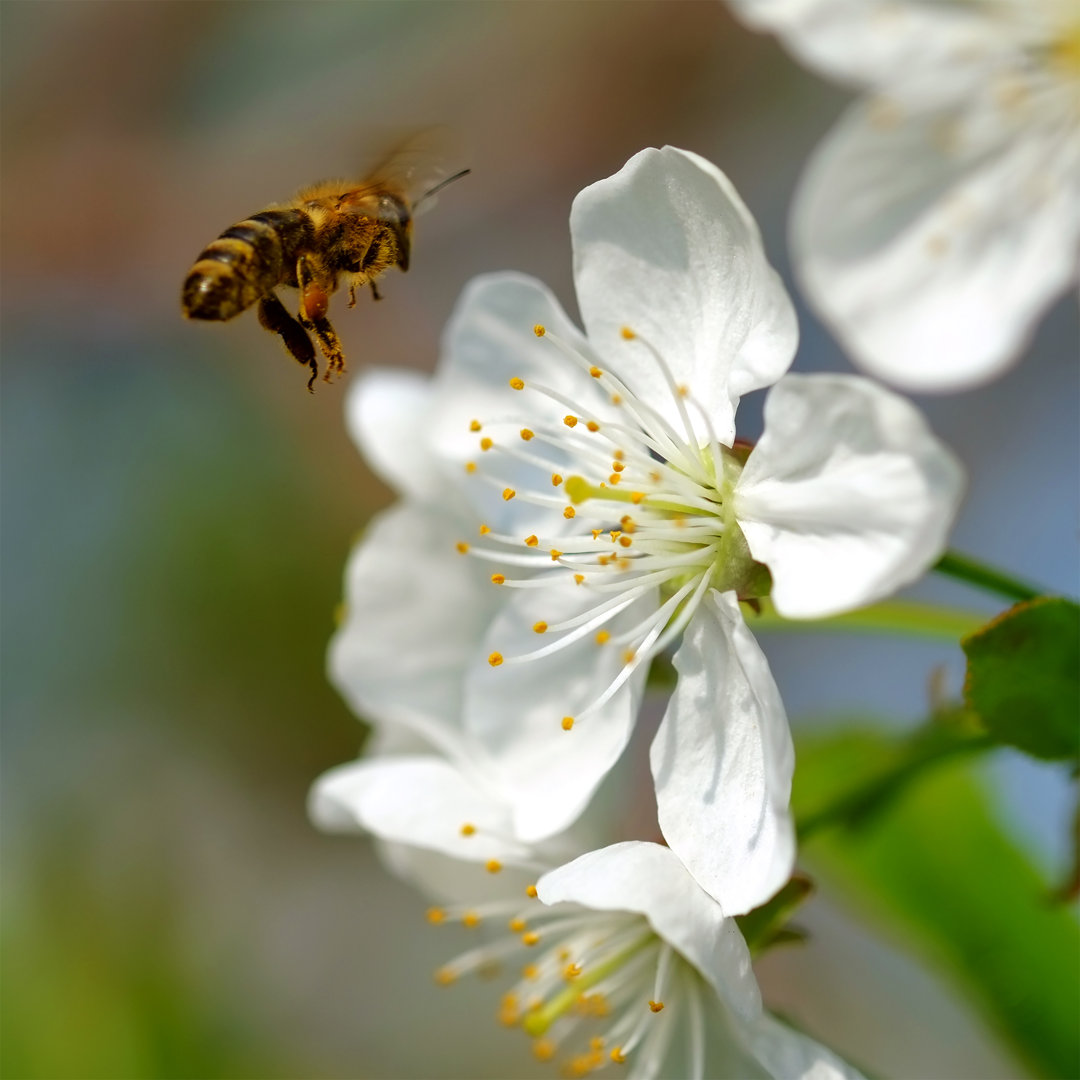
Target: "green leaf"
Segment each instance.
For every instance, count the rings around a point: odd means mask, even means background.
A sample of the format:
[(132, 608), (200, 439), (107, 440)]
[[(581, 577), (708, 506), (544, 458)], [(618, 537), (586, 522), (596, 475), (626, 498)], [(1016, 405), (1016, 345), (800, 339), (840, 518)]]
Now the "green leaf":
[(1002, 744), (1013, 746), (1033, 756), (1049, 760), (1080, 758), (1080, 606), (1066, 599), (1044, 597), (1017, 605), (961, 642), (968, 661), (964, 695), (969, 706), (978, 714), (989, 734)]
[[(901, 938), (934, 969), (944, 972), (992, 1026), (1038, 1074), (1054, 1077), (1076, 1076), (1080, 1055), (1080, 985), (1077, 978), (1080, 932), (1074, 911), (1050, 899), (1050, 887), (996, 821), (987, 795), (968, 759), (946, 760), (904, 787), (858, 829), (819, 829), (801, 851), (823, 894), (841, 897), (851, 908)], [(828, 817), (826, 807), (860, 784), (867, 773), (887, 769), (896, 756), (895, 739), (879, 731), (862, 730), (800, 739), (793, 801), (798, 816)]]
[(803, 940), (801, 932), (790, 929), (786, 925), (792, 914), (813, 893), (813, 883), (806, 877), (796, 873), (780, 891), (765, 904), (744, 915), (736, 916), (736, 921), (751, 951), (757, 954), (772, 945)]

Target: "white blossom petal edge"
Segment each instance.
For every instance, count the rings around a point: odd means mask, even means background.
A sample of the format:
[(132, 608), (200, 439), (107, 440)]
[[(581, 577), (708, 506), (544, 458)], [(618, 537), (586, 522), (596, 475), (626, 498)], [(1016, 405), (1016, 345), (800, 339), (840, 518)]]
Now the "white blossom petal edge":
[(797, 192), (790, 223), (796, 268), (810, 298), (862, 368), (911, 390), (955, 390), (977, 385), (999, 374), (1019, 356), (1042, 312), (1076, 278), (1080, 250), (1080, 11), (1073, 0), (1007, 0), (925, 3), (908, 0), (730, 0), (750, 25), (776, 32), (798, 57), (829, 76), (870, 88), (870, 94), (852, 106), (813, 156)]

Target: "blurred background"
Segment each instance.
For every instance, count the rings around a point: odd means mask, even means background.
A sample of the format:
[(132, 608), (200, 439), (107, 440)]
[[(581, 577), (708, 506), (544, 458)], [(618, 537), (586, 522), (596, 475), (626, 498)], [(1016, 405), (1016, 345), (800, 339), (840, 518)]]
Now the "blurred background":
[[(761, 223), (771, 258), (788, 278), (784, 219), (801, 164), (846, 100), (711, 2), (607, 2), (139, 3), (54, 0), (0, 5), (2, 23), (3, 943), (2, 1071), (5, 1077), (512, 1077), (542, 1074), (520, 1036), (494, 1024), (498, 986), (436, 988), (429, 972), (462, 944), (424, 924), (425, 900), (383, 871), (368, 841), (320, 836), (305, 819), (305, 791), (320, 771), (357, 753), (364, 730), (325, 683), (323, 658), (352, 538), (390, 495), (366, 470), (343, 431), (344, 382), (305, 393), (305, 375), (249, 314), (223, 325), (185, 323), (179, 313), (179, 285), (200, 250), (230, 224), (323, 176), (347, 175), (372, 156), (372, 132), (446, 123), (459, 132), (473, 172), (417, 224), (412, 270), (382, 279), (384, 302), (332, 307), (351, 364), (434, 365), (441, 330), (463, 285), (478, 272), (513, 268), (538, 275), (574, 310), (567, 219), (572, 196), (647, 144), (698, 150), (726, 170)], [(827, 858), (805, 918), (812, 943), (766, 957), (760, 972), (768, 1002), (879, 1076), (1001, 1077), (1053, 1072), (971, 987), (956, 955), (873, 900), (880, 873), (847, 878)], [(987, 389), (923, 402), (935, 427), (969, 465), (972, 489), (954, 544), (1056, 591), (1077, 592), (1079, 335), (1075, 296), (1049, 313), (1021, 366)], [(773, 635), (764, 641), (799, 737), (812, 739), (844, 717), (889, 731), (912, 726), (927, 712), (930, 671), (943, 664), (954, 695), (963, 669), (959, 648), (893, 640)], [(1015, 876), (1035, 910), (1068, 871), (1071, 794), (1061, 771), (1002, 753), (953, 779), (979, 807), (979, 828), (1031, 874)], [(843, 355), (803, 308), (799, 369), (849, 370)], [(1007, 863), (964, 864), (972, 845), (959, 835), (956, 868), (975, 904), (993, 894)], [(920, 595), (992, 613), (1001, 605), (949, 583), (923, 582)], [(926, 844), (949, 816), (947, 791), (926, 805)], [(740, 417), (753, 436), (761, 404), (749, 400)], [(989, 951), (1009, 912), (988, 923)]]

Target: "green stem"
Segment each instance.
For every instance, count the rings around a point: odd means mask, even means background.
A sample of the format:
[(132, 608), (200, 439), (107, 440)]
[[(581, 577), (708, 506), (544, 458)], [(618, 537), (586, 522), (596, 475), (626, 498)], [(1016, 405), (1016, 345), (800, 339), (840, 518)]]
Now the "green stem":
[(857, 785), (820, 809), (806, 815), (795, 824), (799, 840), (803, 842), (820, 829), (838, 825), (857, 825), (897, 796), (927, 769), (953, 757), (976, 753), (992, 748), (996, 743), (989, 736), (954, 733), (942, 728), (929, 728), (914, 736), (899, 759), (889, 767)]
[(994, 567), (953, 551), (947, 551), (933, 568), (938, 572), (1015, 601), (1027, 601), (1043, 594), (1043, 590), (1038, 589), (1003, 572)]
[(897, 634), (955, 641), (979, 629), (986, 621), (986, 615), (911, 601), (886, 601), (855, 611), (820, 620), (788, 620), (778, 614), (770, 601), (761, 600), (759, 613), (745, 603), (742, 609), (748, 625), (755, 630), (862, 632)]

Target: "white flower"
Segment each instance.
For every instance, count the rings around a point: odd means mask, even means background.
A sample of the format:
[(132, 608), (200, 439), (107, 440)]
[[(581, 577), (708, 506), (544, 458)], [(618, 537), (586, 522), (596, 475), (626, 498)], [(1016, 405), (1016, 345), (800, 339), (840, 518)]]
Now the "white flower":
[[(747, 947), (734, 920), (699, 887), (671, 849), (652, 843), (622, 842), (560, 864), (559, 844), (522, 845), (500, 829), (507, 817), (496, 796), (471, 786), (455, 767), (434, 753), (418, 756), (385, 747), (382, 755), (331, 770), (314, 786), (310, 806), (315, 823), (332, 830), (366, 830), (374, 833), (391, 868), (440, 900), (426, 916), (432, 924), (459, 924), (484, 938), (435, 972), (437, 982), (448, 986), (464, 976), (518, 969), (513, 984), (503, 993), (496, 1016), (506, 1026), (519, 1026), (533, 1038), (533, 1053), (543, 1061), (561, 1055), (566, 1074), (579, 1076), (624, 1063), (632, 1080), (661, 1076), (772, 1076), (775, 1080), (853, 1078), (858, 1075), (823, 1047), (781, 1024), (763, 1010)], [(562, 837), (562, 859), (572, 858), (575, 839)], [(483, 859), (487, 875), (477, 877), (476, 860)]]
[[(514, 274), (481, 278), (468, 289), (449, 328), (442, 366), (429, 386), (404, 376), (370, 376), (353, 399), (354, 428), (372, 460), (408, 500), (377, 523), (355, 553), (350, 570), (348, 619), (331, 652), (334, 678), (358, 712), (402, 721), (500, 796), (499, 832), (526, 846), (563, 832), (576, 820), (630, 738), (649, 661), (674, 645), (678, 683), (650, 753), (661, 829), (671, 847), (729, 915), (744, 912), (768, 899), (789, 877), (795, 844), (788, 808), (793, 755), (786, 716), (766, 661), (742, 619), (737, 598), (763, 594), (770, 569), (777, 609), (793, 617), (823, 616), (874, 600), (917, 577), (940, 554), (960, 495), (960, 469), (907, 403), (860, 379), (839, 376), (787, 377), (773, 389), (766, 406), (766, 432), (753, 453), (730, 450), (738, 394), (780, 375), (790, 362), (795, 333), (789, 302), (767, 263), (753, 222), (721, 173), (694, 155), (668, 148), (639, 153), (619, 174), (582, 192), (571, 217), (579, 301), (590, 338), (583, 337), (539, 283)], [(466, 533), (466, 500), (484, 517)], [(442, 717), (435, 734), (423, 718)]]
[(776, 32), (798, 58), (825, 74), (869, 91), (840, 121), (810, 161), (793, 206), (791, 233), (796, 266), (808, 294), (859, 364), (872, 373), (914, 390), (950, 390), (975, 385), (999, 374), (1019, 355), (1043, 309), (1076, 278), (1080, 243), (1080, 4), (1075, 0), (939, 0), (729, 0), (749, 25)]

